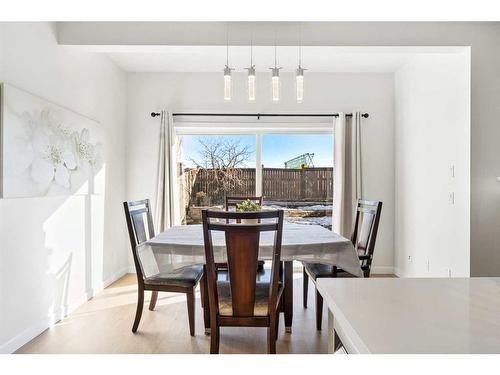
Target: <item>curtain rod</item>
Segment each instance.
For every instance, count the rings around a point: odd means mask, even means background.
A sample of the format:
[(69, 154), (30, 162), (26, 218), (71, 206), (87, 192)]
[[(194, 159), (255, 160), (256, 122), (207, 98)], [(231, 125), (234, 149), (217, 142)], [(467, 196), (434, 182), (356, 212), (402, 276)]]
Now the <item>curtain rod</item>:
[[(232, 117), (257, 117), (258, 120), (261, 117), (337, 117), (340, 115), (338, 113), (326, 114), (293, 114), (261, 113), (199, 113), (173, 113), (172, 116), (214, 116), (225, 117), (223, 116)], [(156, 112), (152, 112), (150, 117), (160, 116), (160, 113)], [(370, 114), (364, 113), (360, 115), (364, 118), (368, 118)], [(354, 114), (350, 113), (347, 113), (346, 116), (350, 117)]]

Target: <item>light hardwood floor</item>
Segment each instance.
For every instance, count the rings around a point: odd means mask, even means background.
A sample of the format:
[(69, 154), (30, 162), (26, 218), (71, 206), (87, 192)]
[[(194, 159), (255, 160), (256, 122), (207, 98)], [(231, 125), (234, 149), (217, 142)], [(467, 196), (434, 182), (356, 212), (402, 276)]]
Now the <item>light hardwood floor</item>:
[[(149, 311), (146, 302), (138, 332), (134, 335), (131, 330), (135, 312), (137, 291), (135, 274), (127, 274), (94, 298), (83, 305), (64, 319), (19, 349), (16, 353), (107, 353), (111, 354), (174, 353), (209, 353), (210, 339), (203, 332), (203, 322), (199, 292), (196, 301), (196, 325), (195, 338), (189, 335), (185, 295), (173, 293), (160, 293), (155, 311)], [(280, 319), (280, 328), (276, 352), (302, 354), (327, 352), (327, 331), (318, 332), (315, 328), (315, 308), (313, 287), (310, 282), (309, 299), (309, 309), (302, 308), (302, 273), (294, 273), (294, 311), (293, 330), (291, 334), (285, 333), (282, 313)], [(220, 353), (266, 353), (266, 328), (243, 328), (223, 327), (221, 331)], [(323, 315), (325, 320), (323, 325), (326, 329), (326, 310)], [(151, 295), (148, 291), (146, 299)]]

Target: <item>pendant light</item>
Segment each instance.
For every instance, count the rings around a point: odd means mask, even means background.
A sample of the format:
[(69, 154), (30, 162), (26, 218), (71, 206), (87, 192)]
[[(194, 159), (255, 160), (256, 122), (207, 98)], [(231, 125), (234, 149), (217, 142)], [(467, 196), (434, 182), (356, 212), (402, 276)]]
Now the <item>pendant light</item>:
[(253, 65), (253, 40), (251, 37), (250, 52), (250, 67), (245, 69), (249, 70), (248, 71), (248, 100), (251, 101), (255, 101), (256, 97), (256, 78), (255, 65)]
[(231, 70), (233, 70), (234, 69), (229, 67), (229, 48), (228, 37), (228, 33), (226, 30), (226, 64), (224, 70), (224, 100), (229, 101), (231, 100), (232, 88), (232, 83)]
[(283, 68), (277, 66), (277, 51), (276, 38), (275, 41), (275, 63), (273, 68), (270, 68), (272, 72), (272, 79), (271, 83), (272, 87), (272, 99), (275, 103), (276, 102), (280, 100), (280, 83), (279, 70)]
[(302, 68), (299, 63), (299, 65), (296, 71), (296, 98), (298, 103), (302, 103), (303, 99), (304, 91), (304, 71), (307, 69)]
[(299, 27), (299, 54), (298, 61), (299, 59), (298, 67), (296, 71), (296, 98), (298, 103), (302, 103), (304, 94), (304, 72), (306, 69), (301, 66), (301, 30)]

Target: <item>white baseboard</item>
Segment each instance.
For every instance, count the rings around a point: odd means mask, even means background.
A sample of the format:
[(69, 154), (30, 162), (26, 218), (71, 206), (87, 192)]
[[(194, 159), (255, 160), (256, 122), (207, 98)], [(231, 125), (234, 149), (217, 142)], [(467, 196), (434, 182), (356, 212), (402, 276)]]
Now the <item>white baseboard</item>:
[(47, 329), (50, 326), (48, 317), (46, 320), (33, 325), (0, 346), (0, 354), (9, 354), (14, 353), (18, 349), (37, 336)]
[(129, 273), (129, 266), (126, 266), (124, 267), (102, 282), (102, 290), (106, 288), (113, 283), (122, 277), (126, 274)]
[(112, 274), (112, 275), (98, 284), (93, 288), (87, 290), (86, 295), (87, 296), (86, 300), (89, 300), (102, 291), (107, 287), (128, 273), (130, 267), (126, 266)]
[(21, 347), (64, 318), (70, 313), (89, 300), (105, 288), (129, 272), (129, 267), (124, 267), (105, 280), (98, 284), (96, 287), (86, 291), (77, 301), (70, 306), (66, 306), (53, 312), (50, 316), (33, 325), (4, 343), (0, 345), (0, 354), (9, 354), (13, 353)]

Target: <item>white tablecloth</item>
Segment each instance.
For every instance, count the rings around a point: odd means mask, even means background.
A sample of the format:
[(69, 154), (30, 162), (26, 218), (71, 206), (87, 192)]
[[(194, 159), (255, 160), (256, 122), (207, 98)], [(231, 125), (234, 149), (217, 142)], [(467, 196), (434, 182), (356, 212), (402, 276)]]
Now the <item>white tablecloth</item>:
[[(298, 260), (335, 265), (356, 276), (363, 277), (358, 256), (351, 241), (323, 227), (315, 225), (309, 225), (289, 224), (285, 223), (283, 231), (281, 258), (285, 261)], [(173, 226), (140, 246), (139, 252), (142, 256), (146, 275), (160, 271), (164, 271), (189, 265), (205, 263), (202, 225)], [(225, 240), (222, 232), (212, 231), (215, 262), (226, 262)], [(270, 232), (262, 232), (260, 242), (259, 259), (264, 260), (271, 259), (274, 234)]]

